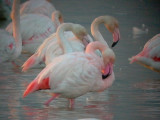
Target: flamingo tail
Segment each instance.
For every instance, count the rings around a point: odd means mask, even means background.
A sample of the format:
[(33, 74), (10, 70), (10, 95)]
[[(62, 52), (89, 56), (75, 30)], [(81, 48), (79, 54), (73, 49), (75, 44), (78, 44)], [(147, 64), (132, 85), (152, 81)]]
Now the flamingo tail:
[(49, 82), (49, 77), (45, 78), (44, 78), (41, 83), (38, 83), (38, 79), (33, 80), (28, 86), (23, 95), (23, 98), (32, 93), (38, 90), (45, 89), (50, 89)]
[(36, 54), (33, 54), (22, 66), (22, 71), (25, 72), (29, 69), (35, 66), (41, 62), (41, 61), (40, 57)]

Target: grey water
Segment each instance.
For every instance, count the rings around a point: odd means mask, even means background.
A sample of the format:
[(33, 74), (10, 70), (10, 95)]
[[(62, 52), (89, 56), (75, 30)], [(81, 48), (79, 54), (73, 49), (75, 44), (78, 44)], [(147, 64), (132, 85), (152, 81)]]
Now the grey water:
[[(118, 19), (121, 35), (121, 39), (117, 45), (113, 49), (116, 55), (116, 61), (114, 67), (114, 71), (116, 79), (113, 85), (108, 89), (100, 93), (88, 93), (76, 99), (74, 108), (70, 109), (68, 106), (68, 100), (61, 98), (54, 99), (49, 106), (42, 105), (50, 96), (47, 92), (43, 91), (36, 92), (22, 99), (22, 94), (27, 86), (37, 75), (43, 68), (43, 66), (32, 69), (25, 73), (21, 72), (21, 68), (15, 68), (11, 63), (7, 62), (0, 65), (0, 119), (4, 120), (66, 120), (90, 119), (92, 120), (96, 119), (101, 120), (160, 120), (160, 74), (150, 70), (138, 64), (129, 64), (128, 59), (142, 50), (145, 43), (156, 34), (160, 33), (160, 4), (159, 0), (88, 0), (51, 0), (55, 7), (63, 13), (65, 23), (68, 22), (78, 23), (86, 27), (90, 34), (90, 23), (97, 17), (103, 15), (111, 15)], [(111, 45), (112, 39), (112, 35), (107, 31), (103, 25), (101, 25), (100, 30), (108, 44)], [(21, 65), (30, 55), (22, 54), (16, 62)], [(142, 33), (134, 29), (135, 27), (141, 29)], [(0, 25), (3, 26), (2, 22)]]

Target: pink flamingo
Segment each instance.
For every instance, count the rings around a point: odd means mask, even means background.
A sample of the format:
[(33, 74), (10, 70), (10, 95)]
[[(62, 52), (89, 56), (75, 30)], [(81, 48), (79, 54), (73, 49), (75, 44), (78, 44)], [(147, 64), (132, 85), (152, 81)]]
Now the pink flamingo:
[(130, 63), (136, 62), (139, 63), (144, 66), (148, 68), (157, 72), (160, 72), (160, 34), (158, 34), (156, 35), (145, 44), (143, 50), (138, 54), (129, 59), (130, 61)]
[(50, 18), (51, 18), (53, 12), (56, 10), (54, 6), (48, 1), (50, 0), (30, 0), (28, 1), (27, 1), (21, 5), (20, 14), (22, 15), (31, 13), (40, 14), (47, 16)]
[(22, 41), (20, 31), (20, 15), (19, 11), (20, 7), (20, 0), (14, 0), (12, 10), (11, 16), (13, 23), (13, 36), (8, 33), (8, 32), (4, 30), (0, 30), (0, 62), (8, 61), (9, 60), (13, 61), (14, 60), (21, 54), (22, 48)]
[[(22, 39), (23, 51), (26, 51), (33, 54), (36, 50), (43, 42), (43, 41), (56, 31), (57, 27), (63, 22), (62, 14), (58, 11), (54, 11), (56, 12), (53, 12), (53, 16), (51, 17), (54, 19), (50, 19), (49, 17), (39, 14), (26, 14), (22, 16), (21, 16), (20, 20), (21, 28), (21, 33)], [(8, 32), (12, 34), (12, 22), (11, 25), (10, 23), (6, 29)]]
[[(68, 98), (70, 102), (70, 107), (73, 107), (75, 98), (80, 96), (88, 92), (94, 92), (103, 91), (112, 85), (112, 84), (114, 80), (113, 64), (115, 60), (115, 56), (113, 51), (105, 44), (102, 44), (102, 43), (98, 41), (89, 43), (87, 47), (85, 52), (72, 52), (69, 41), (65, 41), (66, 44), (61, 44), (64, 50), (67, 54), (62, 55), (53, 59), (53, 61), (44, 68), (39, 74), (28, 86), (23, 95), (23, 97), (25, 97), (29, 94), (35, 91), (43, 89), (50, 89), (53, 97), (44, 103), (47, 105), (55, 98), (57, 97), (61, 97)], [(102, 53), (102, 57), (99, 57), (95, 52), (98, 48)], [(63, 27), (59, 27), (57, 31), (58, 31)]]
[[(45, 61), (46, 65), (50, 63), (54, 58), (62, 54), (62, 51), (59, 50), (58, 43), (56, 39), (57, 39), (55, 34), (53, 35), (52, 35), (47, 39), (41, 45), (38, 49), (36, 53), (35, 53), (24, 63), (22, 67), (23, 67), (22, 71), (26, 71), (31, 68), (44, 61)], [(97, 38), (101, 38), (101, 42), (102, 42), (108, 46), (98, 29), (99, 25), (103, 23), (107, 28), (113, 35), (113, 43), (112, 47), (119, 41), (120, 37), (120, 35), (118, 25), (118, 21), (114, 18), (110, 16), (99, 16), (101, 17), (97, 17), (92, 23), (91, 26), (91, 30), (92, 34), (95, 39), (96, 40), (100, 40)], [(74, 36), (72, 32), (65, 32), (64, 36), (69, 39), (69, 41), (74, 52), (75, 51), (84, 51), (85, 46), (79, 42), (79, 39), (77, 42), (77, 39), (73, 39)], [(93, 41), (88, 34), (88, 39), (91, 39), (88, 41)]]

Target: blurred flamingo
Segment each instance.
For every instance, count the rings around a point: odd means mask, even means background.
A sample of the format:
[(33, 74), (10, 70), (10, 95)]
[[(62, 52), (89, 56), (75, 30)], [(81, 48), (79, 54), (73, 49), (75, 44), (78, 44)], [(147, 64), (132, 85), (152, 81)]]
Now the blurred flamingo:
[(144, 66), (148, 68), (157, 72), (160, 72), (160, 34), (158, 34), (156, 35), (145, 44), (143, 50), (135, 56), (134, 56), (128, 60), (130, 60), (130, 63), (136, 62), (139, 63)]
[[(45, 39), (49, 37), (52, 33), (56, 32), (57, 27), (63, 22), (62, 14), (58, 11), (54, 11), (52, 15), (53, 15), (52, 18), (54, 19), (50, 19), (49, 17), (39, 14), (26, 14), (22, 16), (21, 16), (20, 20), (21, 28), (21, 33), (22, 39), (23, 51), (26, 51), (33, 54), (36, 50), (43, 42)], [(8, 32), (12, 34), (13, 33), (12, 28), (12, 22), (11, 25), (10, 23), (6, 29)]]
[(31, 13), (40, 14), (47, 16), (50, 18), (51, 18), (53, 12), (56, 10), (54, 6), (52, 6), (54, 5), (50, 3), (49, 0), (30, 0), (28, 1), (27, 1), (21, 5), (20, 14), (22, 15)]
[(13, 36), (8, 33), (8, 32), (4, 30), (0, 30), (0, 63), (6, 61), (10, 60), (11, 61), (15, 60), (21, 53), (22, 49), (22, 41), (20, 31), (20, 12), (19, 14), (20, 6), (20, 0), (14, 0), (12, 10), (11, 16), (13, 24)]

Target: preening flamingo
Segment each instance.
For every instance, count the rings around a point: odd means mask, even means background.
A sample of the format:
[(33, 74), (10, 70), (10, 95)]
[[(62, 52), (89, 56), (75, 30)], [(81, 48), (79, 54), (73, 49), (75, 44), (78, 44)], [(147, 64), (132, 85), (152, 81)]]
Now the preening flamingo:
[(32, 13), (38, 14), (42, 14), (49, 17), (50, 19), (51, 17), (53, 12), (56, 10), (54, 6), (49, 1), (45, 0), (31, 0), (27, 1), (21, 5), (20, 14), (22, 15)]
[(59, 44), (60, 39), (63, 40), (62, 44), (68, 44), (64, 41), (66, 41), (68, 40), (71, 45), (71, 48), (67, 48), (67, 49), (71, 49), (72, 47), (72, 51), (83, 51), (85, 50), (85, 46), (87, 45), (89, 41), (93, 41), (92, 40), (85, 29), (85, 28), (77, 24), (77, 25), (70, 23), (62, 23), (64, 24), (58, 27), (60, 27), (55, 34), (52, 35), (44, 41), (38, 49), (36, 53), (31, 56), (22, 66), (23, 67), (22, 71), (27, 71), (28, 69), (33, 67), (41, 62), (45, 61), (46, 65), (50, 63), (54, 58), (67, 52), (63, 51), (61, 45)]
[[(75, 98), (85, 94), (88, 92), (94, 92), (103, 91), (112, 85), (112, 84), (114, 80), (113, 64), (115, 60), (115, 56), (113, 51), (107, 46), (98, 41), (95, 42), (91, 42), (87, 47), (85, 53), (83, 52), (78, 52), (68, 53), (55, 58), (52, 62), (45, 67), (39, 74), (28, 86), (23, 95), (23, 97), (25, 97), (29, 94), (38, 90), (45, 89), (50, 89), (50, 90), (52, 94), (52, 98), (45, 102), (46, 105), (50, 105), (49, 104), (53, 99), (57, 97), (61, 97), (69, 99), (71, 108), (73, 107)], [(95, 49), (96, 50), (99, 49), (102, 53), (102, 57), (99, 57), (99, 56), (95, 54)]]
[[(55, 56), (60, 55), (58, 52), (58, 54), (55, 52), (57, 48), (57, 43), (55, 39), (56, 35), (51, 35), (49, 38), (44, 41), (42, 45), (38, 48), (37, 52), (30, 57), (23, 65), (22, 67), (23, 67), (22, 71), (26, 71), (31, 68), (35, 66), (44, 60), (46, 64), (50, 63)], [(107, 44), (104, 40), (104, 39), (98, 29), (99, 25), (103, 23), (107, 28), (113, 35), (113, 46), (118, 42), (120, 38), (120, 34), (118, 25), (118, 21), (114, 18), (111, 16), (102, 16), (98, 17), (92, 22), (91, 27), (91, 32), (95, 40), (101, 40), (101, 42), (102, 42), (107, 45)], [(65, 32), (64, 36), (68, 39), (70, 39), (70, 41), (71, 45), (75, 52), (76, 51), (80, 51), (84, 50), (84, 48), (82, 44), (79, 44), (81, 43), (76, 41), (78, 40), (74, 40), (73, 37), (74, 37), (72, 32)], [(91, 38), (90, 39), (90, 41), (94, 41)], [(102, 39), (97, 39), (100, 38)], [(91, 36), (87, 36), (89, 37)]]
[(148, 68), (157, 72), (160, 72), (160, 34), (158, 34), (156, 35), (145, 44), (143, 50), (135, 56), (134, 56), (128, 60), (130, 60), (130, 63), (136, 62), (139, 63), (144, 66)]
[(8, 60), (12, 61), (18, 57), (21, 53), (22, 49), (22, 41), (20, 31), (20, 12), (19, 14), (20, 6), (20, 0), (14, 0), (12, 10), (11, 16), (13, 24), (13, 36), (8, 33), (8, 32), (4, 30), (0, 30), (0, 62), (8, 61)]
[[(43, 42), (43, 41), (56, 31), (57, 28), (59, 24), (63, 22), (62, 14), (58, 11), (54, 11), (56, 12), (53, 12), (53, 17), (51, 17), (55, 19), (51, 20), (49, 17), (39, 14), (26, 14), (22, 16), (21, 16), (20, 20), (21, 28), (21, 32), (22, 40), (23, 50), (33, 54), (36, 50)], [(10, 23), (6, 29), (6, 30), (12, 34), (12, 22), (11, 25)]]

